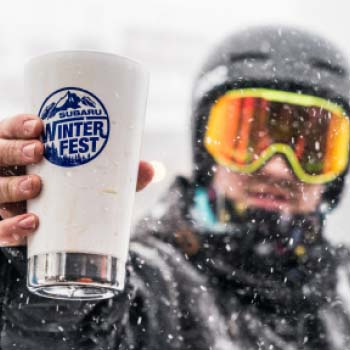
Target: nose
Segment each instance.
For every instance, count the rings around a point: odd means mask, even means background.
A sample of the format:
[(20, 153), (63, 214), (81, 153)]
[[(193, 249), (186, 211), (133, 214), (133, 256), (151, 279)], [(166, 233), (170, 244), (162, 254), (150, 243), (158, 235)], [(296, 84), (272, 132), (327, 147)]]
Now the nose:
[(265, 176), (276, 178), (289, 180), (293, 180), (294, 179), (294, 175), (288, 164), (287, 160), (281, 155), (276, 154), (271, 158), (270, 158), (264, 166), (260, 169), (260, 173)]

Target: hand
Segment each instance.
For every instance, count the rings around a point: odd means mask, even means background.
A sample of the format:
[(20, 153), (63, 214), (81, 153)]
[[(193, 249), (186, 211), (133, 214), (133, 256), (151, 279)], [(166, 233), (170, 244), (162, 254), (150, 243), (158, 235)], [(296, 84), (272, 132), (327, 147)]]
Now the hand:
[[(26, 200), (34, 198), (40, 193), (41, 187), (41, 181), (39, 176), (33, 174), (29, 175), (25, 175), (25, 165), (34, 164), (39, 162), (43, 159), (44, 148), (39, 138), (43, 128), (43, 123), (39, 117), (31, 115), (18, 115), (18, 116), (6, 119), (0, 122), (0, 215), (3, 219), (0, 223), (0, 247), (18, 246), (26, 244), (26, 237), (33, 233), (39, 225), (39, 219), (34, 213), (26, 213)], [(139, 168), (137, 186), (136, 190), (139, 191), (145, 188), (153, 178), (153, 168), (148, 162), (140, 161)]]
[(25, 165), (36, 163), (42, 159), (44, 150), (43, 145), (38, 139), (41, 133), (43, 127), (42, 122), (38, 117), (30, 115), (19, 115), (15, 117), (6, 119), (0, 122), (0, 215), (4, 220), (0, 222), (0, 246), (15, 246), (25, 244), (26, 236), (34, 232), (38, 225), (38, 217), (29, 213), (25, 213), (26, 209), (25, 201), (35, 197), (40, 193), (41, 185), (41, 179), (36, 175), (25, 175)]

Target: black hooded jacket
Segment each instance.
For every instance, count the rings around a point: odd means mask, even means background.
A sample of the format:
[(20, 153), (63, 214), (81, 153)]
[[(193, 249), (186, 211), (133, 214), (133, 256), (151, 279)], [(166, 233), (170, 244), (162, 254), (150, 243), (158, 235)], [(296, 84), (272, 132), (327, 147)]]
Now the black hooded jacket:
[(131, 242), (126, 291), (111, 299), (94, 303), (61, 301), (40, 298), (29, 293), (25, 286), (25, 249), (3, 248), (0, 257), (1, 279), (1, 349), (149, 349), (192, 349), (196, 350), (237, 349), (338, 349), (345, 350), (350, 348), (350, 254), (344, 247), (333, 248), (320, 234), (309, 233), (298, 249), (269, 249), (274, 243), (261, 244), (254, 231), (270, 228), (245, 225), (237, 225), (236, 233), (228, 235), (215, 235), (209, 232), (198, 232), (190, 211), (190, 206), (193, 186), (184, 178), (178, 178), (165, 196), (139, 224)]

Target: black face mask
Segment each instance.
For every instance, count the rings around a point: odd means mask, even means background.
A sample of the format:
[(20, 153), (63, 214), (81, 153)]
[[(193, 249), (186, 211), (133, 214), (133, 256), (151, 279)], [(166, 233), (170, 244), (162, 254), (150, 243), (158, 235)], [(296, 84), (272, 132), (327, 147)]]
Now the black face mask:
[[(329, 266), (334, 263), (327, 243), (322, 236), (323, 222), (323, 215), (318, 212), (302, 215), (283, 216), (281, 213), (252, 208), (239, 213), (235, 209), (234, 204), (231, 200), (220, 198), (221, 210), (223, 203), (226, 210), (230, 212), (230, 219), (223, 223), (214, 222), (211, 230), (209, 224), (199, 223), (199, 228), (202, 250), (192, 259), (203, 262), (201, 266), (216, 283), (232, 284), (236, 291), (242, 290), (241, 297), (249, 299), (257, 295), (265, 303), (269, 300), (272, 304), (276, 303), (280, 305), (289, 302), (291, 308), (295, 308), (297, 303), (303, 299), (302, 285), (313, 284), (332, 283), (333, 279), (327, 273)], [(208, 203), (214, 215), (218, 201), (211, 195)], [(194, 211), (195, 222), (199, 212)], [(320, 277), (315, 279), (315, 275)]]
[(265, 244), (273, 244), (278, 246), (287, 250), (293, 249), (301, 244), (308, 245), (322, 237), (323, 217), (322, 213), (317, 211), (309, 214), (285, 215), (279, 212), (269, 211), (258, 208), (248, 208), (243, 211), (239, 211), (232, 200), (222, 196), (218, 196), (212, 188), (207, 189), (201, 188), (195, 191), (194, 204), (192, 212), (195, 221), (198, 225), (201, 231), (211, 232), (212, 235), (222, 235), (236, 237), (236, 239), (249, 242), (250, 245)]

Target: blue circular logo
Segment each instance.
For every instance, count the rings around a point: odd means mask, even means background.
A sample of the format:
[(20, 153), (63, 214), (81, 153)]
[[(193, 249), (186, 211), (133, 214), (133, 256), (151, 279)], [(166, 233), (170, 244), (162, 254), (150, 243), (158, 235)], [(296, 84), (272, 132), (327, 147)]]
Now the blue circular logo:
[(87, 163), (97, 157), (101, 152), (105, 146), (108, 140), (110, 126), (108, 113), (102, 102), (92, 93), (83, 89), (75, 87), (65, 87), (54, 92), (47, 97), (40, 109), (39, 114), (40, 118), (44, 121), (44, 129), (42, 137), (45, 149), (45, 158), (52, 163), (60, 166), (69, 167), (77, 166)]

